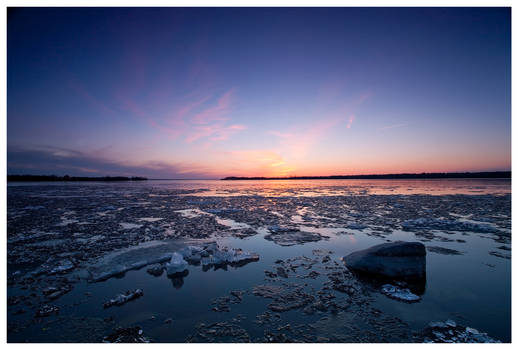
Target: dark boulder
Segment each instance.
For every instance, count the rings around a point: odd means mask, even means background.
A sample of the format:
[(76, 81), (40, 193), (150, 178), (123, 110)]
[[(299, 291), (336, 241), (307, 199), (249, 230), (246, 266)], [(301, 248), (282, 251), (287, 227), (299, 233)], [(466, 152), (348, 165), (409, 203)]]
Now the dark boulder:
[(424, 244), (417, 242), (405, 242), (400, 241), (377, 245), (361, 251), (354, 252), (343, 258), (346, 265), (353, 272), (381, 275), (389, 278), (420, 279), (425, 278), (426, 274), (426, 250)]

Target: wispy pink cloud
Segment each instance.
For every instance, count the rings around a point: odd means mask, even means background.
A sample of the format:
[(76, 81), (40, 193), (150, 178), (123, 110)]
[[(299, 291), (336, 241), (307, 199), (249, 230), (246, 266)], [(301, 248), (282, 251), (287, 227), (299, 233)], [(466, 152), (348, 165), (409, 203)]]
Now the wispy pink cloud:
[(173, 119), (179, 119), (184, 117), (190, 112), (198, 107), (208, 101), (211, 96), (212, 95), (207, 95), (203, 97), (194, 101), (188, 102), (184, 105), (178, 107), (176, 112), (172, 115)]
[(347, 126), (345, 126), (349, 129), (350, 129), (353, 123), (356, 118), (354, 114), (350, 115), (350, 116), (348, 120)]
[(222, 120), (226, 120), (225, 116), (229, 111), (232, 100), (234, 93), (234, 88), (224, 93), (218, 100), (216, 105), (205, 109), (197, 114), (192, 118), (192, 122), (196, 124), (207, 124), (214, 121)]
[(211, 140), (216, 141), (221, 141), (229, 139), (232, 135), (238, 132), (246, 129), (245, 125), (238, 124), (234, 124), (227, 127), (224, 127), (216, 131), (211, 139)]
[(228, 139), (234, 134), (245, 129), (247, 126), (240, 124), (228, 124), (229, 120), (228, 114), (231, 108), (232, 102), (234, 98), (234, 89), (229, 89), (213, 104), (208, 103), (212, 95), (207, 95), (200, 98), (189, 100), (183, 104), (172, 107), (172, 112), (161, 118), (153, 116), (132, 100), (132, 99), (120, 97), (119, 99), (125, 109), (144, 121), (150, 126), (157, 130), (168, 137), (175, 139), (181, 137), (185, 142), (190, 143), (203, 139), (209, 139), (212, 141), (223, 141)]
[(233, 125), (227, 126), (222, 123), (215, 123), (208, 125), (203, 125), (195, 126), (194, 129), (189, 132), (185, 139), (186, 143), (191, 143), (198, 140), (202, 138), (209, 138), (213, 141), (221, 141), (226, 140), (232, 135), (247, 128), (243, 125)]

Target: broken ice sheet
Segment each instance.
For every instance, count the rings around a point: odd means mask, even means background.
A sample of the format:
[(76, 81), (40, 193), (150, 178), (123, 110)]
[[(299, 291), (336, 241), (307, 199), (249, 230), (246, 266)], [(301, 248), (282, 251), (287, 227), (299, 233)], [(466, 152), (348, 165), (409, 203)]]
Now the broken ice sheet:
[[(165, 277), (164, 268), (174, 252), (181, 254), (192, 272), (186, 280), (184, 292), (198, 291), (205, 296), (206, 309), (199, 315), (193, 312), (191, 329), (173, 334), (158, 335), (145, 323), (140, 324), (152, 341), (184, 341), (205, 313), (213, 314), (210, 301), (222, 295), (231, 297), (228, 290), (211, 296), (209, 289), (200, 291), (200, 283), (186, 283), (189, 278), (220, 283), (241, 273), (234, 270), (204, 273), (195, 273), (204, 266), (191, 266), (202, 259), (217, 256), (216, 248), (224, 255), (238, 247), (261, 254), (261, 262), (243, 272), (239, 281), (249, 285), (238, 286), (249, 291), (242, 304), (232, 304), (232, 311), (244, 312), (250, 320), (268, 312), (282, 319), (257, 336), (244, 322), (241, 327), (250, 333), (250, 340), (286, 341), (388, 341), (415, 341), (415, 339), (398, 337), (388, 322), (381, 322), (382, 331), (377, 330), (375, 322), (388, 314), (367, 313), (356, 306), (356, 302), (365, 310), (370, 310), (360, 283), (347, 274), (342, 265), (334, 266), (336, 256), (324, 250), (332, 249), (338, 257), (345, 255), (348, 249), (382, 243), (387, 239), (404, 238), (429, 239), (428, 245), (459, 249), (458, 241), (462, 238), (462, 255), (448, 257), (429, 250), (428, 259), (432, 268), (439, 259), (454, 259), (473, 274), (478, 264), (495, 276), (503, 276), (502, 267), (509, 266), (510, 260), (488, 255), (492, 250), (510, 256), (510, 242), (510, 196), (446, 196), (424, 195), (341, 196), (346, 190), (315, 190), (319, 197), (298, 197), (299, 189), (282, 190), (283, 195), (274, 199), (255, 195), (258, 191), (224, 191), (238, 196), (194, 198), (192, 190), (182, 192), (169, 188), (153, 189), (154, 196), (147, 198), (150, 189), (113, 189), (112, 185), (103, 186), (102, 191), (82, 188), (80, 193), (56, 191), (40, 198), (26, 198), (28, 194), (44, 194), (47, 189), (40, 188), (23, 193), (9, 189), (8, 228), (8, 296), (25, 298), (9, 298), (9, 324), (24, 317), (32, 321), (37, 310), (71, 287), (66, 296), (58, 300), (60, 309), (59, 318), (67, 319), (78, 308), (62, 307), (61, 303), (84, 298), (81, 288), (68, 280), (76, 271), (87, 269), (94, 273), (106, 271), (105, 277), (146, 266), (155, 257), (165, 258), (162, 262), (152, 264), (123, 278), (86, 287), (105, 291), (104, 297), (91, 302), (102, 312), (102, 302), (113, 298), (118, 293), (138, 286), (126, 283), (136, 276), (151, 279), (154, 284), (167, 283), (164, 291), (153, 290), (152, 294), (163, 293), (170, 298), (180, 282)], [(298, 306), (306, 297), (292, 293), (291, 287), (284, 286), (293, 282), (308, 283), (315, 290), (305, 287), (304, 293), (315, 297), (315, 301), (287, 312), (274, 313), (266, 306), (274, 300), (264, 300), (264, 309), (254, 314), (248, 312), (248, 301), (259, 297), (251, 295), (253, 286), (267, 283), (290, 289), (286, 294), (294, 298), (293, 304), (280, 300), (272, 307)], [(498, 232), (442, 231), (416, 226), (410, 231), (401, 231), (401, 223), (421, 217), (468, 224), (449, 215), (452, 211), (494, 225)], [(330, 236), (329, 240), (316, 240), (303, 245), (302, 241), (286, 247), (263, 240), (267, 227), (280, 227), (279, 237), (295, 229)], [(303, 317), (329, 317), (317, 336), (303, 333), (290, 334), (285, 324), (291, 323), (291, 329), (296, 331), (297, 323), (285, 319), (291, 314)], [(221, 226), (216, 217), (251, 226), (250, 234), (258, 232), (252, 239), (234, 240), (239, 232)], [(471, 319), (465, 322), (507, 342), (504, 317), (495, 321), (504, 331), (495, 330), (484, 320), (475, 322)], [(505, 298), (483, 299), (483, 283), (474, 282), (479, 288), (474, 289), (479, 302), (505, 308)], [(74, 208), (75, 214), (68, 213), (66, 218), (92, 223), (87, 225), (54, 226), (64, 213), (63, 204), (68, 208)], [(65, 259), (74, 264), (74, 270), (31, 276), (29, 272), (43, 265), (50, 271), (56, 267), (66, 270), (69, 265)], [(104, 326), (100, 338), (75, 338), (98, 341), (113, 332), (117, 324), (102, 321), (106, 316), (101, 313), (99, 320)], [(36, 336), (18, 333), (19, 328), (9, 326), (9, 338), (14, 341), (34, 340)], [(236, 331), (231, 327), (213, 327), (206, 321), (203, 334), (212, 339), (212, 332)], [(220, 245), (203, 253), (184, 248), (190, 246), (203, 247), (215, 238)], [(196, 241), (168, 246), (156, 243), (170, 239), (174, 231), (174, 237)], [(303, 213), (304, 227), (290, 221), (301, 207), (311, 208)], [(201, 214), (192, 218), (185, 218), (175, 210), (193, 208)], [(434, 285), (448, 295), (458, 292), (453, 285)], [(167, 314), (158, 323), (174, 316), (173, 324), (190, 323), (177, 315)], [(351, 222), (368, 226), (363, 231), (346, 229)], [(147, 305), (148, 299), (123, 307), (121, 311)], [(340, 320), (341, 329), (338, 335), (328, 331), (336, 322)], [(21, 208), (30, 205), (45, 207), (22, 214)], [(270, 269), (277, 277), (264, 281), (264, 269)], [(502, 284), (491, 285), (491, 295), (502, 290)], [(140, 218), (165, 218), (155, 223), (137, 220)], [(438, 301), (445, 310), (452, 306), (446, 299)], [(312, 260), (290, 260), (301, 253)], [(411, 309), (415, 306), (397, 302), (398, 307)], [(156, 278), (147, 274), (147, 268), (162, 276)], [(191, 310), (192, 305), (186, 303), (175, 307)], [(119, 223), (139, 225), (125, 230)], [(495, 264), (490, 271), (483, 263), (488, 261)], [(344, 230), (351, 235), (346, 237), (333, 230)], [(151, 310), (158, 317), (160, 305)], [(395, 304), (383, 296), (382, 303)], [(480, 263), (466, 265), (477, 257)], [(111, 285), (122, 286), (111, 290), (104, 289)], [(225, 250), (222, 243), (236, 247)], [(74, 341), (74, 335), (69, 334), (66, 341)], [(106, 210), (106, 216), (96, 215), (101, 210)], [(363, 188), (354, 188), (353, 193), (359, 193)], [(127, 254), (115, 255), (128, 248)], [(430, 315), (431, 320), (444, 318)], [(442, 236), (451, 240), (444, 244)], [(475, 251), (473, 243), (482, 250)], [(269, 194), (280, 195), (279, 190)], [(150, 246), (143, 244), (147, 239)]]
[(459, 325), (454, 321), (450, 319), (444, 322), (432, 322), (420, 332), (420, 336), (423, 337), (423, 342), (428, 343), (500, 343), (500, 341), (494, 339), (483, 332), (471, 327)]

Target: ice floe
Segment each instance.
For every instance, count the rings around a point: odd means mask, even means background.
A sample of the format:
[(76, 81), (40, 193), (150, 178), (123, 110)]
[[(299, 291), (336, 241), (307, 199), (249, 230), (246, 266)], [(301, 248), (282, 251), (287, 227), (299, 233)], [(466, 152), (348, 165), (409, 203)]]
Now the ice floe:
[(136, 289), (132, 291), (128, 291), (124, 293), (118, 294), (115, 298), (111, 299), (103, 304), (103, 308), (108, 308), (115, 305), (118, 306), (122, 305), (130, 301), (138, 298), (142, 296), (143, 296), (143, 290), (141, 289)]
[(44, 304), (46, 305), (42, 305), (37, 311), (35, 315), (35, 317), (47, 317), (54, 314), (58, 314), (60, 309), (59, 308), (58, 306), (54, 305)]
[(487, 233), (492, 233), (500, 231), (496, 227), (490, 224), (485, 223), (467, 222), (468, 221), (454, 220), (441, 219), (433, 218), (416, 218), (418, 219), (404, 220), (401, 225), (404, 230), (409, 231), (416, 229), (432, 229), (436, 230), (459, 231), (465, 231)]
[(127, 271), (139, 269), (146, 266), (155, 264), (155, 267), (150, 273), (160, 275), (160, 268), (157, 264), (167, 263), (161, 268), (165, 268), (169, 276), (184, 274), (190, 264), (194, 265), (201, 264), (205, 269), (213, 266), (218, 267), (224, 265), (242, 266), (250, 262), (260, 260), (257, 254), (249, 252), (236, 248), (220, 248), (216, 242), (204, 243), (200, 242), (201, 245), (187, 245), (179, 241), (163, 242), (165, 241), (150, 241), (134, 247), (124, 249), (110, 254), (88, 269), (88, 279), (92, 282), (96, 282), (106, 280), (112, 277), (121, 275)]
[(301, 231), (297, 228), (283, 227), (275, 226), (271, 226), (267, 228), (271, 233), (264, 236), (265, 239), (272, 241), (277, 244), (283, 246), (289, 246), (311, 242), (316, 242), (328, 237), (318, 234), (320, 233), (313, 232)]
[(141, 217), (143, 218), (139, 218), (138, 221), (151, 222), (149, 223), (154, 222), (160, 221), (165, 219), (162, 218), (152, 217)]
[(423, 337), (423, 342), (428, 343), (500, 343), (500, 341), (494, 339), (483, 332), (471, 327), (458, 325), (454, 320), (448, 320), (444, 322), (430, 322), (428, 326), (421, 332)]
[(122, 227), (122, 228), (126, 230), (135, 229), (141, 228), (143, 225), (131, 223), (128, 223), (122, 222), (118, 224)]
[(222, 248), (216, 247), (209, 256), (204, 257), (201, 259), (201, 263), (204, 268), (207, 268), (213, 266), (217, 267), (218, 266), (230, 264), (231, 265), (243, 265), (249, 262), (255, 261), (259, 261), (259, 255), (239, 249), (233, 248)]
[(409, 289), (405, 288), (400, 288), (390, 284), (386, 284), (381, 287), (381, 292), (391, 298), (407, 302), (415, 302), (420, 300), (421, 298), (417, 295), (411, 292)]

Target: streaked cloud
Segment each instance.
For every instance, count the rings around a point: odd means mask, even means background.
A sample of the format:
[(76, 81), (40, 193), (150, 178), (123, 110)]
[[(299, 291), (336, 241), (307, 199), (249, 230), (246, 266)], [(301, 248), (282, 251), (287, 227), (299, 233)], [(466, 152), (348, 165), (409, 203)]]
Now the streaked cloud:
[(118, 161), (92, 153), (47, 146), (41, 146), (29, 148), (8, 147), (8, 174), (48, 174), (63, 175), (68, 174), (78, 176), (146, 176), (152, 178), (178, 178), (187, 175), (192, 178), (216, 178), (220, 176), (207, 167), (196, 163), (189, 163), (156, 161), (132, 162)]
[(378, 128), (376, 129), (379, 131), (391, 129), (398, 128), (410, 125), (407, 123), (400, 123), (402, 124), (398, 124), (390, 125)]
[(226, 114), (227, 114), (231, 106), (232, 99), (234, 94), (234, 89), (230, 89), (230, 90), (224, 93), (217, 101), (216, 105), (208, 107), (195, 115), (191, 118), (191, 122), (195, 124), (208, 124), (214, 121), (220, 121), (227, 120)]
[(146, 111), (133, 100), (125, 98), (120, 99), (125, 109), (144, 121), (151, 127), (168, 137), (174, 139), (181, 139), (188, 143), (192, 143), (200, 140), (221, 141), (227, 140), (234, 134), (247, 128), (242, 124), (231, 124), (231, 119), (228, 115), (230, 111), (234, 97), (235, 89), (229, 89), (224, 93), (214, 102), (210, 103), (210, 94), (201, 98), (187, 101), (180, 105), (176, 105), (172, 107), (173, 112), (168, 113), (164, 116), (155, 116)]

